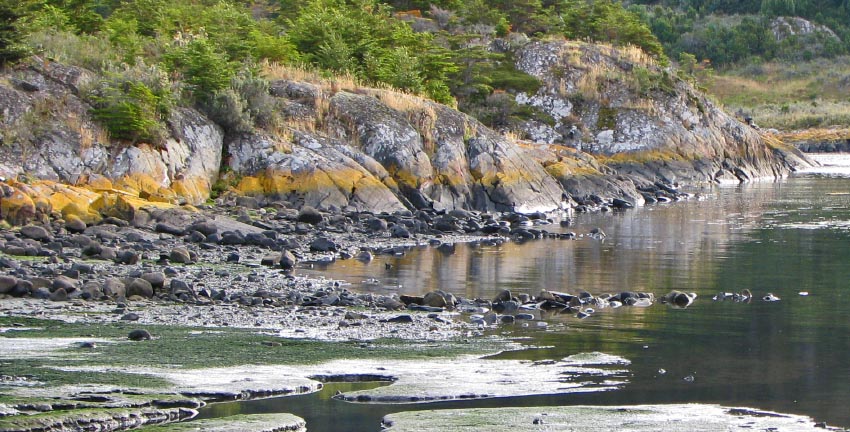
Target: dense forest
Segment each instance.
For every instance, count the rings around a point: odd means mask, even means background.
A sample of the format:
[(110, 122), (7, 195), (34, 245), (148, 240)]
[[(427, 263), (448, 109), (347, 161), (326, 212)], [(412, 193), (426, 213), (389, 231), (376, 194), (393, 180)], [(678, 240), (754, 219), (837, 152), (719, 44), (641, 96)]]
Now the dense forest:
[[(267, 85), (262, 72), (272, 64), (303, 68), (420, 94), (462, 109), (492, 126), (509, 126), (512, 121), (535, 115), (503, 94), (519, 91), (533, 91), (540, 83), (513, 68), (511, 49), (531, 38), (563, 37), (639, 47), (661, 64), (677, 63), (689, 75), (708, 65), (718, 68), (742, 62), (759, 62), (774, 59), (803, 60), (847, 54), (850, 37), (850, 0), (675, 0), (622, 2), (611, 0), (309, 0), (249, 1), (229, 0), (194, 0), (179, 2), (160, 0), (0, 0), (0, 63), (7, 66), (31, 56), (86, 67), (99, 75), (98, 84), (83, 90), (96, 116), (116, 139), (157, 141), (163, 134), (163, 119), (176, 104), (192, 104), (230, 131), (252, 127), (275, 128), (275, 110), (266, 103)], [(778, 36), (775, 28), (777, 16), (801, 16), (828, 30)]]
[[(743, 61), (757, 62), (779, 58), (788, 61), (809, 60), (816, 57), (834, 57), (848, 52), (850, 37), (850, 0), (761, 0), (755, 1), (699, 0), (685, 1), (663, 0), (659, 1), (636, 1), (628, 9), (639, 15), (642, 21), (648, 24), (669, 55), (678, 58), (679, 54), (685, 52), (710, 61), (720, 67)], [(782, 34), (777, 19), (781, 17), (800, 17), (822, 27), (805, 34)]]

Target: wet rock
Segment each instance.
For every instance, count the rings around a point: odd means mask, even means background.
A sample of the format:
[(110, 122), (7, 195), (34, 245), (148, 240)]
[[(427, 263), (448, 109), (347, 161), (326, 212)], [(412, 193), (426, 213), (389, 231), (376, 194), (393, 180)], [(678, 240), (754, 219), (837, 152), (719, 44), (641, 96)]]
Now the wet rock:
[(100, 259), (111, 261), (115, 261), (117, 259), (118, 253), (117, 249), (113, 247), (103, 247), (98, 255)]
[(412, 316), (405, 314), (401, 315), (386, 319), (385, 322), (390, 323), (410, 323), (414, 322)]
[(199, 232), (205, 236), (209, 236), (218, 232), (218, 228), (214, 222), (208, 221), (202, 221), (190, 225), (188, 230)]
[(147, 330), (141, 329), (137, 329), (130, 331), (128, 335), (128, 339), (132, 341), (138, 341), (149, 340), (153, 337)]
[(20, 279), (17, 283), (8, 293), (14, 297), (23, 297), (27, 296), (31, 294), (33, 290), (33, 283), (27, 280)]
[(302, 208), (297, 217), (297, 221), (314, 225), (321, 223), (324, 219), (324, 217), (318, 210), (310, 206), (306, 206)]
[(519, 309), (520, 305), (517, 301), (504, 301), (500, 302), (493, 303), (493, 311), (502, 314), (512, 314), (516, 313)]
[(510, 315), (504, 315), (500, 317), (500, 321), (503, 323), (507, 324), (511, 324), (515, 322), (516, 320), (516, 318), (514, 316)]
[(295, 255), (291, 251), (285, 250), (281, 252), (280, 263), (280, 267), (285, 270), (289, 270), (293, 269), (297, 262)]
[(399, 310), (403, 309), (407, 306), (400, 301), (387, 296), (380, 296), (376, 301), (376, 306), (390, 310)]
[(158, 222), (155, 227), (155, 232), (168, 234), (176, 236), (181, 236), (184, 234), (184, 230), (182, 228), (163, 222)]
[(411, 234), (409, 230), (405, 227), (401, 225), (394, 225), (391, 230), (391, 237), (396, 238), (410, 238)]
[(316, 239), (311, 242), (309, 247), (311, 251), (318, 252), (334, 252), (338, 250), (338, 245), (334, 242), (324, 237), (321, 237)]
[(505, 289), (501, 291), (494, 297), (493, 301), (494, 303), (499, 302), (504, 302), (512, 300), (512, 294), (509, 290)]
[(268, 266), (276, 266), (280, 265), (281, 255), (280, 253), (273, 253), (265, 255), (261, 259), (261, 265)]
[(371, 218), (366, 220), (364, 224), (367, 228), (369, 230), (373, 232), (382, 232), (387, 230), (388, 226), (387, 222), (385, 220), (377, 218)]
[(170, 293), (175, 296), (179, 296), (185, 294), (195, 297), (196, 295), (192, 287), (186, 282), (182, 280), (178, 279), (172, 279), (170, 282)]
[(625, 200), (618, 198), (614, 198), (612, 201), (612, 206), (617, 209), (621, 210), (634, 208), (633, 204)]
[(141, 318), (138, 314), (134, 313), (131, 312), (124, 315), (120, 318), (120, 320), (125, 321), (137, 321)]
[(698, 296), (694, 293), (686, 293), (674, 290), (667, 294), (661, 299), (662, 303), (670, 304), (676, 307), (683, 308), (690, 306), (696, 298)]
[(347, 311), (344, 317), (345, 319), (350, 321), (367, 319), (368, 318), (365, 314), (357, 312), (351, 311)]
[(434, 307), (442, 308), (447, 306), (446, 298), (441, 293), (435, 292), (429, 292), (425, 294), (422, 300), (422, 305)]

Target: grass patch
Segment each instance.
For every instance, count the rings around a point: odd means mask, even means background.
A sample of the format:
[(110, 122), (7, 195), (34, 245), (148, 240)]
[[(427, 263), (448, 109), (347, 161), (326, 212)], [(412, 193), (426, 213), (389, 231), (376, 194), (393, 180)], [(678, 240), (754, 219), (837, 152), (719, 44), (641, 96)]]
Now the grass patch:
[[(77, 324), (31, 318), (0, 317), (0, 327), (7, 327), (17, 323), (34, 329), (3, 333), (4, 337), (81, 337), (125, 339), (131, 329), (146, 329), (155, 337), (149, 341), (101, 344), (82, 360), (67, 359), (55, 360), (44, 359), (41, 364), (47, 366), (103, 365), (173, 367), (190, 368), (224, 367), (248, 364), (277, 364), (284, 365), (315, 364), (338, 359), (365, 358), (408, 359), (421, 359), (449, 357), (465, 354), (493, 352), (492, 341), (479, 340), (446, 342), (431, 344), (412, 343), (393, 339), (378, 340), (368, 344), (357, 341), (347, 342), (327, 342), (299, 339), (287, 339), (256, 333), (245, 329), (176, 327), (170, 326), (144, 326), (120, 323), (105, 325)], [(66, 382), (71, 378), (40, 371), (37, 379)], [(30, 371), (21, 373), (32, 374), (35, 363), (30, 358), (26, 363)], [(60, 352), (72, 351), (79, 355), (79, 349), (71, 348)], [(112, 377), (116, 381), (122, 377)], [(0, 360), (12, 363), (17, 361)]]
[(605, 164), (634, 163), (644, 163), (662, 161), (682, 161), (687, 159), (683, 155), (669, 150), (646, 150), (648, 151), (626, 152), (617, 153), (610, 156), (598, 156), (600, 163)]
[(711, 82), (706, 83), (709, 93), (713, 94), (730, 112), (741, 112), (752, 117), (760, 126), (785, 130), (803, 129), (816, 127), (845, 126), (850, 123), (850, 103), (846, 96), (850, 90), (850, 57), (845, 56), (832, 59), (817, 59), (807, 62), (781, 63), (775, 62), (737, 67), (718, 73)]

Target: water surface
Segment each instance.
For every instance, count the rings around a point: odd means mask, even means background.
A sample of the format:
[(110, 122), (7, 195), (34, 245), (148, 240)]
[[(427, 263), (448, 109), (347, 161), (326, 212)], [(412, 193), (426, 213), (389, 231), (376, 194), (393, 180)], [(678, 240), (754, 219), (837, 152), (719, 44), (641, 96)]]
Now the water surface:
[[(504, 325), (497, 330), (519, 337), (529, 337), (528, 344), (549, 347), (501, 354), (500, 358), (557, 359), (581, 352), (600, 351), (632, 360), (630, 382), (621, 390), (603, 393), (529, 397), (401, 406), (352, 404), (330, 400), (328, 393), (235, 405), (238, 409), (292, 412), (307, 419), (310, 430), (376, 431), (381, 417), (389, 412), (414, 409), (583, 404), (635, 404), (701, 402), (743, 406), (807, 415), (830, 424), (850, 428), (850, 370), (846, 360), (850, 355), (850, 173), (846, 167), (829, 166), (782, 181), (695, 190), (704, 198), (613, 213), (575, 215), (571, 230), (580, 235), (597, 226), (607, 233), (607, 239), (550, 240), (497, 245), (459, 245), (452, 255), (425, 246), (400, 257), (379, 257), (368, 265), (349, 259), (307, 273), (351, 282), (358, 291), (419, 294), (440, 288), (465, 297), (491, 298), (502, 289), (536, 294), (542, 289), (571, 292), (616, 293), (624, 290), (647, 291), (660, 295), (673, 290), (696, 292), (700, 298), (687, 310), (659, 306), (602, 310), (582, 321), (570, 315), (548, 316), (549, 330)], [(738, 292), (746, 288), (760, 298), (770, 292), (782, 299), (777, 302), (714, 302), (710, 298), (719, 292)], [(545, 229), (563, 230), (556, 224)]]

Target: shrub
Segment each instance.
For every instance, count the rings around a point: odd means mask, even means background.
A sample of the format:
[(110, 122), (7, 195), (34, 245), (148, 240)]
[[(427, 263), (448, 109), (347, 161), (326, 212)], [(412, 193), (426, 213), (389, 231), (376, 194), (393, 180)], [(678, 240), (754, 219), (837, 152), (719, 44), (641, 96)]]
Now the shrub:
[(246, 68), (238, 74), (232, 78), (230, 87), (216, 92), (211, 99), (202, 104), (201, 108), (207, 116), (226, 130), (230, 132), (246, 132), (255, 126), (271, 130), (279, 124), (279, 117), (276, 111), (276, 101), (269, 93), (269, 82), (258, 76), (252, 68)]
[(213, 97), (216, 93), (228, 87), (235, 70), (234, 64), (222, 53), (217, 50), (205, 35), (195, 36), (189, 35), (189, 42), (179, 41), (165, 56), (165, 62), (170, 71), (180, 74), (183, 80), (189, 87), (196, 101), (202, 102)]
[(133, 67), (111, 68), (105, 72), (105, 77), (97, 83), (96, 87), (87, 92), (87, 97), (93, 107), (91, 113), (94, 119), (102, 123), (112, 138), (136, 142), (143, 141), (158, 145), (163, 143), (167, 136), (163, 121), (168, 115), (173, 103), (173, 90), (165, 74), (155, 66), (149, 67), (141, 63)]

